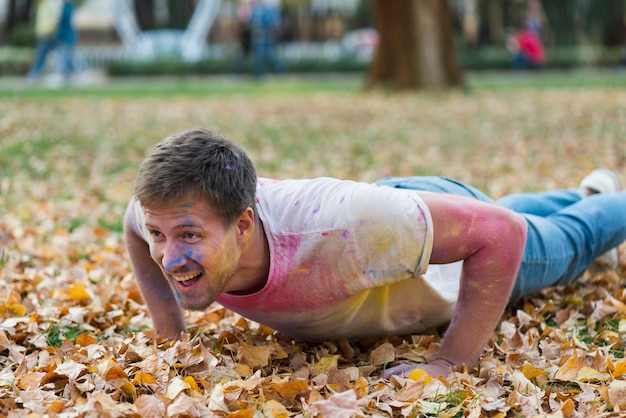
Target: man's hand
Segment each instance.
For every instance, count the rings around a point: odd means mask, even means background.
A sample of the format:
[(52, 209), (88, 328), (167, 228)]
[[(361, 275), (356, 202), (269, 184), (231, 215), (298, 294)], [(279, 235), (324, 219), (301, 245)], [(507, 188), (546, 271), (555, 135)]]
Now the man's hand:
[(436, 359), (426, 364), (404, 364), (385, 370), (383, 377), (390, 380), (391, 376), (396, 375), (407, 378), (413, 370), (418, 369), (424, 370), (430, 376), (434, 378), (441, 376), (445, 378), (451, 373), (451, 364), (444, 360), (440, 359)]

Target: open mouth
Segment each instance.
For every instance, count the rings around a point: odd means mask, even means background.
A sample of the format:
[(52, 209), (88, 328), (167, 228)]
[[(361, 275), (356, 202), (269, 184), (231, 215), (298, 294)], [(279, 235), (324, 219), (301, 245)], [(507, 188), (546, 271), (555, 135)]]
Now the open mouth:
[(201, 279), (202, 273), (200, 272), (196, 272), (187, 274), (184, 275), (172, 276), (179, 286), (183, 288), (191, 287)]

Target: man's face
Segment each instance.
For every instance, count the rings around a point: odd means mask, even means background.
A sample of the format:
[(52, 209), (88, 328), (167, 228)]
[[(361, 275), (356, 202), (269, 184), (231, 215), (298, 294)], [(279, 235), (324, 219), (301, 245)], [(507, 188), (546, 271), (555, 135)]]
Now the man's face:
[(150, 252), (152, 257), (162, 270), (183, 309), (201, 310), (206, 308), (223, 292), (229, 290), (229, 285), (241, 255), (241, 246), (237, 237), (239, 229), (236, 221), (231, 227), (225, 227), (221, 219), (216, 216), (207, 202), (203, 199), (188, 197), (179, 202), (159, 209), (144, 208), (146, 226), (151, 235)]

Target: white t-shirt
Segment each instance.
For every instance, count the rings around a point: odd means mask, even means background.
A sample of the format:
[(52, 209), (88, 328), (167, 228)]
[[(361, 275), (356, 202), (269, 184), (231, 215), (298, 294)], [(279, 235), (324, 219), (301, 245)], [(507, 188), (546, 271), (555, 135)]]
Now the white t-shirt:
[(248, 318), (271, 327), (293, 337), (311, 341), (408, 334), (444, 324), (450, 320), (458, 295), (461, 264), (429, 266), (433, 237), (431, 214), (416, 191), (327, 178), (309, 180), (275, 180), (260, 179), (257, 191), (257, 210), (269, 242), (270, 271), (267, 283), (263, 289), (251, 295), (220, 294), (218, 302)]
[[(432, 221), (430, 212), (416, 191), (329, 178), (319, 178), (308, 180), (274, 180), (259, 178), (257, 190), (257, 210), (268, 240), (270, 255), (270, 272), (266, 285), (256, 293), (247, 295), (221, 294), (217, 300), (222, 305), (248, 318), (296, 338), (317, 342), (347, 337), (351, 339), (417, 333), (434, 326), (443, 325), (451, 319), (458, 295), (462, 262), (443, 265), (428, 265), (433, 241)], [(136, 203), (137, 231), (148, 241), (150, 237), (143, 223), (143, 213)]]

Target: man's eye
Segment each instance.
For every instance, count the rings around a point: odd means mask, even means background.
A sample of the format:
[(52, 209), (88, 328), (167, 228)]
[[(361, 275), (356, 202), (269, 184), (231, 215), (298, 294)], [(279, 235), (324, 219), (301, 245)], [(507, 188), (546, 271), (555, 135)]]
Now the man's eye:
[(149, 232), (151, 233), (150, 234), (153, 238), (154, 239), (159, 239), (163, 237), (162, 233), (160, 231), (154, 230)]
[(196, 234), (189, 232), (188, 232), (184, 234), (184, 237), (187, 239), (192, 239), (196, 237)]

